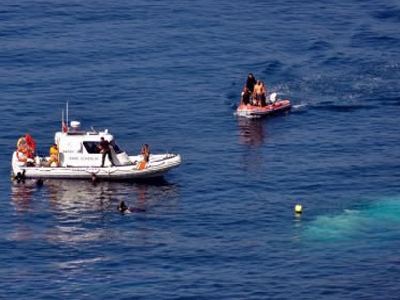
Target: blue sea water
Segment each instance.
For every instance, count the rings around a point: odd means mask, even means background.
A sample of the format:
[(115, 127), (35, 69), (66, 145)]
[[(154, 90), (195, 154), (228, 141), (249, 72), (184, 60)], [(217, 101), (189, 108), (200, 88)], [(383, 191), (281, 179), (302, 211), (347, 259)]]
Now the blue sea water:
[[(13, 299), (398, 299), (400, 290), (400, 238), (400, 154), (399, 131), (400, 95), (400, 6), (398, 1), (251, 1), (101, 1), (5, 1), (0, 3), (0, 147), (1, 171), (0, 182), (0, 298)], [(166, 175), (163, 181), (148, 183), (121, 182), (47, 181), (40, 187), (30, 181), (20, 185), (10, 181), (10, 159), (18, 137), (28, 132), (37, 140), (39, 152), (45, 153), (60, 127), (61, 111), (68, 100), (70, 107), (70, 119), (80, 120), (84, 127), (109, 128), (126, 151), (136, 154), (144, 142), (150, 144), (153, 153), (167, 151), (181, 153), (183, 165)], [(265, 81), (269, 90), (293, 101), (294, 107), (290, 113), (262, 120), (238, 119), (233, 113), (248, 71)], [(146, 211), (122, 216), (115, 208), (120, 200)], [(293, 214), (293, 206), (301, 202), (304, 212), (300, 217)]]

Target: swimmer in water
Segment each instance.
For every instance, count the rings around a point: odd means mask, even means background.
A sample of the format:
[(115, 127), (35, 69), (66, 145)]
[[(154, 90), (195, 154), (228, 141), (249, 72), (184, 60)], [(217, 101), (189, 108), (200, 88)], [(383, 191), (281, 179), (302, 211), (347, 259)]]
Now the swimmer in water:
[(118, 211), (122, 213), (128, 213), (139, 212), (143, 212), (147, 211), (145, 209), (137, 208), (133, 207), (133, 208), (128, 207), (124, 201), (121, 201), (118, 206)]

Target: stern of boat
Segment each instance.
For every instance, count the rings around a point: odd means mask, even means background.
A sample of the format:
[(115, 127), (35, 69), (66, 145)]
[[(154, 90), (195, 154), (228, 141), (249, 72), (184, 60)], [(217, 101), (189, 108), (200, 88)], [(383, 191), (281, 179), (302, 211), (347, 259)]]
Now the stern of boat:
[[(177, 154), (169, 153), (165, 153), (167, 154), (151, 154), (150, 157), (149, 161), (146, 168), (143, 170), (157, 170), (157, 172), (164, 173), (169, 170), (178, 167), (182, 162), (182, 160), (181, 155)], [(143, 155), (138, 155), (136, 156), (129, 156), (130, 161), (135, 165), (139, 164), (143, 159)]]
[(12, 176), (16, 176), (18, 173), (22, 173), (23, 171), (23, 169), (22, 169), (25, 165), (25, 163), (19, 161), (17, 157), (17, 153), (18, 152), (14, 151), (12, 157), (11, 163), (12, 169)]

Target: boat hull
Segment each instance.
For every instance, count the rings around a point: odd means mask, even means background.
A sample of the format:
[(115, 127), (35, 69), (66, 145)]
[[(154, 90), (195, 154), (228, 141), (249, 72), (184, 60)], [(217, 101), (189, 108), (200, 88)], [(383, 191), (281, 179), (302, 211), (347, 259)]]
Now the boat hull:
[(291, 104), (289, 100), (279, 100), (273, 104), (267, 105), (263, 107), (258, 106), (248, 105), (242, 104), (237, 108), (236, 113), (238, 116), (252, 118), (257, 118), (265, 116), (279, 113), (290, 110), (291, 106)]
[(21, 166), (16, 158), (16, 154), (14, 152), (12, 164), (13, 174), (15, 177), (19, 173), (24, 175), (24, 178), (59, 179), (89, 179), (96, 178), (104, 180), (130, 180), (152, 178), (161, 177), (170, 170), (177, 167), (181, 164), (181, 156), (176, 154), (161, 154), (151, 155), (150, 160), (146, 168), (142, 169), (143, 170), (138, 169), (138, 164), (142, 158), (141, 156), (130, 156), (131, 164), (121, 166), (99, 167), (51, 167)]

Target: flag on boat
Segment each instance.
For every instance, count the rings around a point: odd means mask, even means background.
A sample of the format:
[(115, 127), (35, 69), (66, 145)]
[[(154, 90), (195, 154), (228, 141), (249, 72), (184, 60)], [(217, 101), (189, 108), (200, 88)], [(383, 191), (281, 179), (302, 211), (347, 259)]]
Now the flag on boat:
[(68, 132), (68, 127), (64, 121), (62, 123), (62, 132)]

